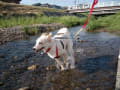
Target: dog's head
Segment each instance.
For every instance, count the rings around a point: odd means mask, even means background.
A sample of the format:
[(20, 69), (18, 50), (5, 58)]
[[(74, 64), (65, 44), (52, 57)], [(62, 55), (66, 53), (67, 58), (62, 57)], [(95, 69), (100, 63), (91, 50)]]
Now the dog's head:
[(36, 43), (34, 47), (33, 46), (33, 50), (37, 51), (37, 52), (41, 50), (50, 46), (51, 39), (52, 35), (52, 33), (46, 34), (48, 33), (43, 33), (36, 41)]

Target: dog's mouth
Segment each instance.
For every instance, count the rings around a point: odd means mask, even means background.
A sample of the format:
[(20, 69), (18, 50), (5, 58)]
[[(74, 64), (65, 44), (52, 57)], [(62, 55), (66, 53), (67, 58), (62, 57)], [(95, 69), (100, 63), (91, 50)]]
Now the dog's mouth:
[(38, 52), (40, 51), (45, 48), (43, 47), (35, 51)]

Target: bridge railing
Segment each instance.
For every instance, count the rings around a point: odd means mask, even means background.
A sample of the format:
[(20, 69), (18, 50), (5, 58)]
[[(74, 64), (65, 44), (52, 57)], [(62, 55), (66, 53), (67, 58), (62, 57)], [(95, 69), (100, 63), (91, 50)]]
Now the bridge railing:
[[(120, 1), (111, 1), (109, 2), (98, 3), (97, 5), (94, 6), (97, 7), (101, 7), (114, 6), (120, 6)], [(86, 9), (91, 7), (92, 4), (80, 4), (76, 5), (68, 7), (68, 10), (83, 9)]]
[(90, 8), (91, 6), (91, 4), (81, 4), (79, 5), (75, 5), (68, 7), (68, 11), (69, 10), (81, 9)]
[(97, 7), (101, 7), (114, 6), (120, 6), (120, 2), (114, 1), (110, 1), (112, 2), (107, 2), (99, 3), (96, 5), (94, 6)]

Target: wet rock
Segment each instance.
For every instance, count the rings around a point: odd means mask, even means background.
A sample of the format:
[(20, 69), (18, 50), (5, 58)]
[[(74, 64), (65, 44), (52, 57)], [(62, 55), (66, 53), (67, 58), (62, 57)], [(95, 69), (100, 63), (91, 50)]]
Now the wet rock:
[(0, 58), (5, 58), (5, 55), (0, 55)]
[(46, 66), (46, 70), (55, 70), (56, 68), (56, 67), (52, 65), (47, 67)]
[(12, 57), (15, 59), (17, 59), (17, 56)]
[(84, 40), (79, 41), (82, 43), (83, 43), (87, 42)]
[(28, 87), (22, 87), (24, 88), (20, 88), (17, 90), (32, 90)]
[(2, 72), (2, 75), (1, 76), (3, 80), (7, 79), (10, 75), (11, 74), (8, 70), (8, 72)]
[(5, 84), (2, 82), (0, 82), (0, 86), (3, 86)]
[(14, 68), (13, 64), (12, 66), (11, 64), (10, 68)]
[(85, 89), (88, 90), (90, 90), (90, 88)]
[(35, 71), (39, 65), (33, 65), (31, 66), (30, 66), (26, 69), (30, 70)]

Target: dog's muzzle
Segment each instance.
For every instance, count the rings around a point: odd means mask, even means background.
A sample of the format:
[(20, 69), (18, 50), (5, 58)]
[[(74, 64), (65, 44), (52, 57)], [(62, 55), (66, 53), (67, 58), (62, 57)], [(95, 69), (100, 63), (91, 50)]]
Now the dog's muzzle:
[(34, 51), (38, 52), (42, 50), (43, 49), (45, 48), (43, 47), (39, 49), (33, 48)]

